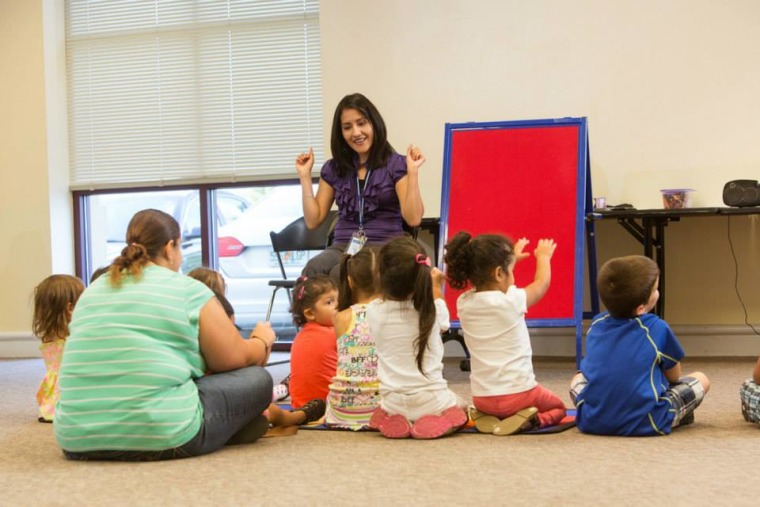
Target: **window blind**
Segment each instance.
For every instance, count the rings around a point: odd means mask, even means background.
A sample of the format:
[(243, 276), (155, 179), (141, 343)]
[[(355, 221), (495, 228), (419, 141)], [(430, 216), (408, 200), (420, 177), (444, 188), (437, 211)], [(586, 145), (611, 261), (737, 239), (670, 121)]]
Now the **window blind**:
[(313, 145), (317, 160), (323, 159), (323, 129), (318, 0), (66, 0), (66, 43), (68, 80), (71, 190), (257, 180), (296, 175), (294, 161), (297, 154)]

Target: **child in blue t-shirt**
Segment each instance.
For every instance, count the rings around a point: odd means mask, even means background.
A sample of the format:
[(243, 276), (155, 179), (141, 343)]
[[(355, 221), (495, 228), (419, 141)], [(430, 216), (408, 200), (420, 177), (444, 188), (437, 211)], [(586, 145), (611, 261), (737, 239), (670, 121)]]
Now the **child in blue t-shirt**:
[(682, 377), (680, 361), (684, 356), (684, 351), (667, 323), (649, 312), (655, 305), (658, 299), (659, 268), (652, 259), (642, 256), (627, 256), (610, 260), (600, 268), (597, 280), (599, 293), (607, 311), (595, 317), (587, 334), (586, 355), (582, 361), (580, 371), (571, 382), (570, 395), (577, 408), (577, 427), (584, 433), (611, 435), (668, 435), (674, 427), (693, 423), (693, 413), (709, 389), (709, 379), (699, 371)]

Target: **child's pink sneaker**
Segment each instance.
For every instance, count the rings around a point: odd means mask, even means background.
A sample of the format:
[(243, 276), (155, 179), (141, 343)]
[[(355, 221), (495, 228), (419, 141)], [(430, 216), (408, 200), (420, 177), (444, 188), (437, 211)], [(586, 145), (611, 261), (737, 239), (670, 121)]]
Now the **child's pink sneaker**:
[(387, 438), (406, 438), (410, 436), (411, 426), (405, 417), (399, 414), (391, 415), (381, 408), (377, 408), (373, 413), (370, 419), (369, 426), (370, 428), (378, 430), (381, 434)]
[(411, 432), (412, 437), (419, 439), (435, 439), (452, 433), (458, 430), (466, 424), (468, 420), (467, 414), (457, 406), (453, 406), (438, 415), (429, 415), (419, 418), (412, 427)]

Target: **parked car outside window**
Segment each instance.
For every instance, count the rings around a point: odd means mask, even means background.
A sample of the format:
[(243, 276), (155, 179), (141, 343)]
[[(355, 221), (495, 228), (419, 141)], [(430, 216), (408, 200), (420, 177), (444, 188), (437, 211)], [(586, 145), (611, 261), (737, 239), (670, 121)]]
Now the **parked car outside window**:
[[(288, 185), (271, 188), (265, 197), (245, 211), (240, 218), (221, 227), (218, 232), (219, 266), (227, 282), (229, 299), (235, 310), (236, 322), (244, 327), (252, 326), (255, 322), (264, 318), (272, 291), (268, 284), (269, 280), (281, 278), (277, 257), (271, 246), (270, 231), (278, 232), (286, 226), (303, 215), (300, 185)], [(278, 292), (270, 321), (282, 340), (294, 335), (295, 329), (289, 309), (289, 300), (283, 290)], [(320, 253), (313, 251), (295, 251), (282, 254), (288, 278), (297, 279), (309, 259)]]
[[(94, 268), (108, 264), (120, 254), (125, 245), (126, 230), (129, 222), (136, 212), (150, 208), (161, 210), (173, 216), (179, 224), (182, 237), (183, 258), (182, 271), (186, 272), (201, 265), (200, 247), (200, 204), (198, 191), (193, 190), (160, 191), (95, 195), (90, 197), (90, 222), (92, 226), (90, 241)], [(251, 201), (245, 196), (230, 190), (221, 189), (216, 191), (218, 226), (223, 226), (239, 218), (251, 206)]]

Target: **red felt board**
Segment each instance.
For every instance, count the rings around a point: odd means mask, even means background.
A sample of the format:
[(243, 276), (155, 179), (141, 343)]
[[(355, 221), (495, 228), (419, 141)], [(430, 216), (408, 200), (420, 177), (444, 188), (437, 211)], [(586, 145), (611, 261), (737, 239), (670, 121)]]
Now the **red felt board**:
[[(524, 236), (530, 241), (525, 250), (532, 256), (518, 263), (515, 269), (515, 279), (517, 287), (524, 287), (534, 279), (535, 261), (532, 252), (540, 238), (552, 238), (557, 242), (557, 248), (552, 258), (552, 280), (549, 290), (541, 301), (529, 309), (527, 319), (575, 319), (576, 264), (579, 203), (579, 168), (579, 144), (582, 140), (577, 125), (452, 130), (449, 142), (448, 201), (441, 204), (446, 207), (443, 236), (447, 240), (463, 229), (474, 235), (485, 233), (503, 233), (515, 241)], [(460, 292), (447, 287), (445, 296), (453, 320), (457, 320), (456, 300)]]

